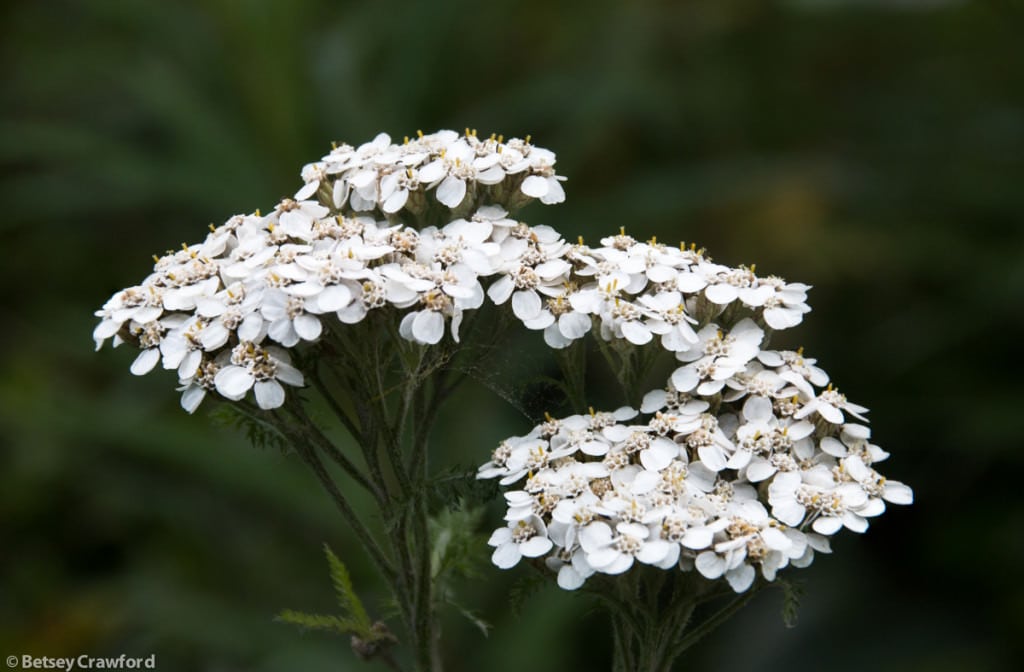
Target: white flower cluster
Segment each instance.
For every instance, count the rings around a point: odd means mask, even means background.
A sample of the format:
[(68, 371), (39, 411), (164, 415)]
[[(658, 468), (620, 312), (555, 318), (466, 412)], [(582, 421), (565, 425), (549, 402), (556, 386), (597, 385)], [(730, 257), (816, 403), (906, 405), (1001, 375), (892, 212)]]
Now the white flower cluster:
[(496, 530), (490, 538), (494, 565), (508, 569), (524, 557), (546, 557), (546, 566), (558, 572), (558, 585), (576, 590), (594, 573), (620, 574), (638, 562), (666, 569), (696, 570), (708, 579), (724, 578), (737, 593), (750, 588), (758, 570), (769, 582), (785, 566), (809, 566), (816, 551), (829, 553), (829, 536), (844, 528), (863, 533), (870, 518), (885, 512), (885, 503), (910, 504), (914, 495), (908, 486), (882, 477), (872, 466), (889, 455), (871, 442), (867, 426), (847, 420), (864, 411), (827, 384), (827, 375), (799, 352), (758, 350), (762, 330), (746, 319), (729, 331), (704, 338), (684, 357), (699, 364), (727, 361), (728, 375), (692, 377), (693, 363), (676, 370), (671, 381), (685, 380), (685, 391), (670, 381), (666, 389), (647, 393), (639, 412), (631, 408), (547, 420), (525, 436), (504, 440), (478, 474), (479, 478), (499, 478), (502, 486), (522, 485), (505, 493), (507, 525)]
[[(495, 274), (508, 260), (551, 232), (547, 228), (532, 229), (507, 218), (507, 211), (492, 200), (521, 205), (535, 198), (550, 204), (565, 199), (552, 152), (518, 139), (478, 139), (474, 133), (438, 132), (396, 145), (385, 134), (357, 148), (342, 144), (322, 160), (303, 169), (306, 185), (268, 214), (239, 215), (212, 229), (204, 241), (155, 258), (154, 272), (139, 285), (116, 293), (95, 315), (102, 318), (93, 335), (98, 349), (109, 338), (115, 346), (127, 341), (141, 350), (130, 370), (140, 376), (161, 365), (178, 371), (183, 407), (192, 413), (211, 389), (230, 400), (240, 400), (251, 390), (259, 407), (272, 410), (285, 402), (283, 385), (303, 386), (304, 375), (293, 366), (287, 349), (320, 339), (326, 325), (359, 323), (370, 311), (388, 306), (406, 311), (399, 327), (403, 338), (432, 345), (444, 336), (446, 320), (456, 341), (463, 311), (479, 307), (485, 296), (479, 279)], [(418, 194), (418, 212), (424, 212), (426, 193), (432, 189), (448, 224), (419, 230), (390, 220)], [(453, 217), (456, 210), (481, 202), (470, 219)]]
[[(205, 240), (155, 259), (154, 272), (139, 285), (116, 293), (96, 314), (102, 320), (93, 333), (96, 344), (129, 342), (141, 350), (130, 370), (139, 376), (157, 367), (178, 370), (183, 407), (192, 413), (211, 389), (230, 400), (241, 400), (251, 389), (260, 408), (275, 409), (285, 402), (285, 385), (303, 386), (303, 376), (292, 364), (287, 349), (320, 339), (325, 327), (360, 322), (370, 311), (387, 307), (404, 311), (399, 330), (402, 337), (421, 344), (437, 344), (448, 330), (457, 342), (464, 311), (480, 307), (486, 295), (481, 280), (491, 280), (486, 293), (497, 305), (510, 301), (514, 315), (529, 329), (543, 330), (546, 343), (558, 349), (587, 334), (596, 323), (601, 337), (643, 344), (658, 336), (666, 349), (687, 354), (705, 337), (691, 326), (733, 308), (776, 330), (798, 324), (806, 310), (806, 286), (712, 263), (699, 251), (636, 241), (623, 233), (603, 240), (600, 248), (568, 243), (548, 226), (530, 226), (509, 217), (509, 207), (534, 199), (554, 204), (564, 198), (553, 153), (523, 140), (480, 139), (473, 133), (440, 132), (392, 145), (385, 134), (357, 148), (344, 145), (302, 170), (307, 184), (267, 214), (237, 215), (210, 231)], [(426, 193), (433, 191), (445, 225), (416, 229), (395, 220), (424, 212)], [(728, 357), (713, 361), (709, 375), (718, 382), (728, 376)]]
[(800, 353), (762, 350), (770, 331), (794, 327), (804, 319), (808, 286), (711, 262), (699, 249), (637, 241), (621, 230), (595, 247), (568, 242), (552, 227), (526, 225), (509, 214), (532, 200), (556, 204), (564, 199), (553, 153), (526, 140), (479, 137), (470, 131), (423, 134), (395, 145), (386, 134), (358, 147), (343, 145), (301, 171), (305, 185), (267, 214), (238, 215), (210, 231), (204, 241), (157, 258), (153, 272), (140, 285), (115, 293), (97, 314), (96, 345), (128, 343), (140, 350), (130, 370), (140, 376), (161, 365), (178, 373), (183, 408), (192, 413), (210, 390), (232, 401), (252, 393), (259, 408), (274, 409), (285, 403), (286, 387), (306, 384), (289, 353), (380, 311), (391, 311), (403, 339), (434, 346), (448, 334), (457, 343), (464, 313), (490, 301), (506, 305), (526, 328), (541, 331), (548, 346), (561, 349), (588, 334), (637, 347), (653, 343), (674, 354), (679, 363), (665, 389), (647, 394), (640, 408), (547, 421), (527, 435), (504, 441), (478, 475), (511, 485), (525, 479), (522, 489), (506, 492), (508, 525), (493, 533), (494, 563), (503, 568), (544, 554), (563, 588), (577, 588), (594, 572), (617, 574), (637, 561), (655, 566), (693, 568), (708, 578), (725, 577), (738, 592), (751, 586), (757, 567), (769, 581), (781, 567), (806, 565), (842, 526), (860, 532), (886, 505), (912, 501), (910, 488), (882, 478), (872, 466), (888, 455), (870, 442), (861, 412), (830, 386), (825, 373)]
[(386, 215), (394, 215), (405, 208), (417, 213), (425, 206), (424, 193), (434, 188), (437, 201), (453, 210), (471, 206), (483, 195), (489, 195), (491, 201), (500, 201), (511, 195), (514, 204), (521, 204), (521, 198), (535, 198), (546, 204), (563, 202), (565, 195), (554, 169), (555, 155), (551, 151), (531, 145), (529, 136), (524, 140), (513, 138), (506, 142), (502, 137), (478, 138), (476, 132), (466, 128), (464, 136), (448, 130), (404, 140), (402, 144), (392, 144), (388, 134), (380, 134), (372, 141), (356, 148), (346, 144), (335, 146), (332, 152), (317, 162), (305, 165), (301, 173), (307, 185), (295, 195), (296, 200), (305, 200), (324, 188), (335, 208), (350, 206), (355, 213), (378, 209)]

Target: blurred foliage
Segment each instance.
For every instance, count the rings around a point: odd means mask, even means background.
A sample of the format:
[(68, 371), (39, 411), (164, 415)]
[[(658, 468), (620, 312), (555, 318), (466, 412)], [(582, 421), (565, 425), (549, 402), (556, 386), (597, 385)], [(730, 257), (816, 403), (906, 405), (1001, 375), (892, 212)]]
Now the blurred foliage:
[[(814, 285), (812, 314), (795, 334), (846, 393), (872, 407), (875, 436), (893, 455), (886, 472), (915, 486), (918, 503), (881, 518), (864, 537), (838, 539), (836, 552), (799, 576), (805, 588), (798, 627), (788, 631), (779, 617), (781, 595), (764, 596), (694, 652), (691, 664), (731, 670), (1015, 670), (1024, 648), (1024, 588), (1016, 569), (1024, 550), (1024, 504), (1008, 477), (1022, 470), (1020, 394), (1012, 353), (1022, 335), (1024, 287), (1024, 71), (1020, 3), (895, 0), (488, 2), (177, 1), (55, 0), (7, 2), (0, 9), (0, 198), (5, 205), (0, 389), (0, 654), (157, 654), (159, 670), (361, 670), (344, 641), (272, 622), (284, 605), (325, 612), (333, 608), (318, 548), (326, 541), (338, 550), (369, 609), (377, 611), (383, 597), (345, 527), (295, 459), (249, 447), (237, 432), (178, 410), (172, 375), (129, 376), (129, 352), (91, 353), (92, 312), (113, 292), (147, 274), (152, 253), (201, 237), (207, 223), (272, 204), (299, 186), (298, 169), (338, 140), (361, 142), (383, 129), (395, 136), (444, 127), (526, 135), (557, 152), (570, 199), (562, 207), (531, 210), (524, 218), (592, 239), (623, 226), (638, 237), (695, 240), (726, 264), (745, 263)], [(509, 591), (527, 572), (486, 570), (458, 591), (465, 607), (495, 626), (487, 640), (457, 612), (446, 625), (450, 670), (606, 669), (608, 632), (583, 599), (548, 588), (526, 596), (517, 617), (508, 606)], [(501, 437), (526, 431), (529, 423), (482, 379), (454, 402), (437, 438), (438, 466), (478, 463)], [(522, 368), (551, 366), (526, 338), (509, 349), (506, 362)]]

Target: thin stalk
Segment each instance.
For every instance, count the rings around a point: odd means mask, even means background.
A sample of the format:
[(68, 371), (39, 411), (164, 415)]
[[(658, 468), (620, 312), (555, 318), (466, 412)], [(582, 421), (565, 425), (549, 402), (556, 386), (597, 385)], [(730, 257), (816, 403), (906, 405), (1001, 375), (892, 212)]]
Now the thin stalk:
[(759, 588), (753, 588), (739, 596), (704, 621), (694, 630), (684, 636), (670, 651), (671, 660), (675, 659), (709, 633), (716, 629), (753, 599)]
[(306, 413), (301, 405), (294, 405), (289, 409), (302, 426), (303, 430), (321, 450), (325, 452), (332, 460), (342, 468), (344, 472), (358, 484), (372, 494), (382, 507), (388, 502), (386, 496), (378, 484), (371, 481), (333, 444), (327, 436), (323, 434)]
[[(395, 583), (396, 573), (394, 568), (366, 526), (360, 521), (351, 505), (341, 492), (313, 448), (300, 440), (294, 440), (295, 448), (300, 457), (312, 470), (317, 478), (371, 557), (380, 573), (391, 583)], [(293, 440), (300, 437), (292, 436)]]

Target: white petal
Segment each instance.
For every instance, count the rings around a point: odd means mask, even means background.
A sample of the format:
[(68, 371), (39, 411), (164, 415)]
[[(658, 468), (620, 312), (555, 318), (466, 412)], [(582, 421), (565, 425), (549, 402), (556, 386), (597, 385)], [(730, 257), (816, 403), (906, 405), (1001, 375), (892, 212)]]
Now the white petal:
[(679, 454), (679, 446), (673, 441), (666, 439), (660, 438), (654, 440), (649, 448), (641, 452), (640, 457), (641, 464), (649, 471), (660, 471), (669, 465)]
[(253, 375), (248, 369), (237, 366), (229, 366), (219, 371), (214, 378), (214, 383), (217, 390), (224, 397), (235, 400), (242, 398), (253, 385), (255, 381)]
[(711, 545), (713, 538), (713, 531), (705, 527), (689, 529), (682, 538), (681, 543), (684, 547), (694, 550), (706, 548)]
[(791, 526), (796, 526), (800, 524), (806, 513), (805, 508), (798, 503), (794, 500), (784, 501), (777, 503), (773, 503), (772, 511), (772, 515), (780, 521)]
[(179, 379), (184, 380), (192, 378), (195, 374), (202, 361), (202, 352), (198, 350), (193, 350), (188, 352), (182, 360), (178, 368)]
[(268, 329), (268, 336), (282, 345), (286, 347), (291, 347), (297, 344), (300, 340), (299, 336), (294, 327), (293, 321), (287, 318), (283, 318), (271, 323)]
[(751, 565), (744, 564), (737, 568), (729, 571), (726, 575), (726, 579), (735, 592), (740, 593), (746, 591), (752, 584), (756, 574), (754, 569)]
[(770, 549), (780, 551), (784, 551), (790, 548), (793, 543), (781, 530), (773, 527), (767, 527), (760, 532), (761, 536), (766, 546)]
[(709, 579), (717, 579), (725, 572), (725, 560), (712, 551), (705, 551), (697, 556), (695, 562), (696, 569), (704, 576)]
[(816, 519), (812, 525), (812, 528), (817, 532), (827, 535), (832, 535), (839, 531), (843, 526), (843, 522), (840, 518), (833, 516), (823, 516)]
[(867, 520), (853, 512), (847, 511), (842, 517), (842, 523), (846, 528), (858, 533), (862, 533), (867, 530), (868, 526)]
[(517, 318), (524, 321), (536, 318), (539, 314), (542, 308), (542, 303), (538, 294), (531, 290), (521, 290), (515, 292), (512, 296), (512, 303), (513, 311)]
[(130, 368), (131, 373), (135, 375), (143, 375), (151, 371), (156, 365), (160, 358), (160, 353), (159, 349), (154, 347), (143, 350), (137, 357), (132, 364)]
[(466, 194), (466, 183), (461, 179), (450, 175), (441, 182), (437, 189), (436, 195), (439, 202), (450, 208), (456, 208), (461, 204)]
[(637, 555), (637, 560), (646, 564), (655, 564), (661, 562), (668, 554), (672, 545), (670, 542), (660, 539), (654, 539), (644, 543), (640, 551)]
[(190, 385), (183, 393), (181, 400), (181, 405), (184, 410), (191, 414), (196, 410), (201, 402), (205, 397), (206, 391), (203, 387), (196, 385)]
[(598, 521), (590, 524), (585, 527), (580, 531), (579, 539), (582, 549), (589, 553), (594, 551), (599, 548), (609, 545), (612, 539), (612, 533), (611, 529), (606, 523)]
[(718, 446), (712, 445), (703, 445), (698, 448), (698, 452), (701, 462), (710, 469), (716, 472), (720, 471), (726, 468), (727, 462), (724, 452)]
[(746, 476), (750, 482), (755, 483), (765, 480), (770, 477), (776, 472), (776, 468), (767, 460), (763, 458), (753, 458), (747, 467)]
[(671, 381), (674, 388), (680, 392), (688, 392), (694, 389), (700, 381), (700, 376), (695, 368), (690, 366), (684, 366), (674, 371), (671, 377)]
[(520, 552), (527, 557), (538, 557), (550, 551), (553, 546), (553, 542), (549, 538), (537, 535), (520, 544)]
[(557, 579), (557, 583), (563, 590), (575, 590), (581, 587), (585, 581), (584, 577), (570, 565), (563, 565), (559, 570)]
[(503, 275), (490, 286), (487, 291), (487, 295), (496, 305), (500, 305), (506, 302), (512, 294), (515, 288), (514, 282), (511, 276), (507, 275)]
[(896, 482), (887, 482), (883, 488), (882, 497), (887, 501), (895, 504), (904, 505), (908, 505), (913, 503), (913, 492), (911, 488), (902, 483)]
[(297, 369), (291, 365), (283, 361), (278, 360), (276, 363), (276, 379), (281, 382), (294, 386), (304, 386), (304, 375)]
[(296, 317), (293, 322), (294, 329), (298, 336), (307, 341), (312, 341), (319, 337), (322, 331), (322, 324), (314, 315), (304, 314)]
[(258, 341), (264, 326), (264, 321), (262, 317), (259, 313), (249, 313), (243, 320), (237, 331), (239, 339), (245, 341)]
[(382, 205), (382, 211), (387, 214), (392, 214), (397, 212), (402, 209), (408, 200), (409, 192), (404, 188), (393, 193), (386, 199)]
[(773, 415), (772, 404), (768, 398), (759, 396), (753, 396), (748, 398), (743, 407), (743, 416), (749, 422), (765, 422)]
[(825, 403), (820, 403), (817, 408), (818, 413), (826, 420), (834, 424), (842, 424), (844, 420), (844, 417), (841, 411), (832, 405)]
[(255, 397), (259, 407), (266, 410), (280, 407), (284, 403), (285, 395), (283, 387), (275, 380), (268, 380), (255, 383), (254, 388)]
[(548, 193), (550, 187), (549, 182), (546, 178), (538, 175), (531, 175), (524, 180), (521, 186), (521, 191), (526, 195), (535, 198), (540, 198), (544, 196)]
[(710, 302), (720, 305), (724, 305), (733, 302), (738, 296), (738, 291), (736, 287), (726, 284), (717, 284), (705, 288), (705, 295)]
[(802, 315), (799, 311), (777, 307), (764, 310), (764, 317), (766, 324), (775, 330), (781, 330), (797, 326), (802, 320)]
[(547, 178), (548, 188), (547, 193), (540, 197), (540, 201), (545, 204), (555, 204), (564, 202), (565, 198), (565, 193), (559, 181), (554, 177)]
[(637, 321), (629, 321), (622, 323), (621, 328), (623, 335), (627, 341), (636, 345), (643, 345), (650, 342), (653, 337), (649, 329)]
[(567, 338), (573, 340), (581, 338), (590, 331), (593, 322), (589, 316), (573, 311), (562, 315), (558, 319), (558, 328), (561, 334)]
[(413, 321), (411, 325), (412, 334), (417, 341), (424, 343), (433, 345), (439, 342), (443, 336), (444, 332), (444, 318), (440, 313), (435, 311), (426, 310), (420, 312)]
[(334, 285), (325, 288), (315, 299), (316, 308), (321, 312), (333, 312), (341, 309), (348, 305), (352, 299), (352, 294), (348, 287), (341, 285)]
[(308, 199), (316, 193), (320, 185), (319, 179), (314, 181), (310, 182), (294, 194), (294, 200), (299, 201)]
[(520, 550), (519, 545), (511, 541), (497, 547), (491, 557), (493, 564), (502, 569), (508, 569), (516, 565), (522, 557)]

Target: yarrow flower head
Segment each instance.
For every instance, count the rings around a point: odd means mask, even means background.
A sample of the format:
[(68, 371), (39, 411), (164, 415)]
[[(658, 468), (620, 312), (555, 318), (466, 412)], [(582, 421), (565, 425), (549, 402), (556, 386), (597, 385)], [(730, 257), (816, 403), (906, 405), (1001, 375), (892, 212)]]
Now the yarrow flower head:
[(663, 349), (677, 360), (663, 387), (633, 401), (640, 407), (546, 419), (526, 434), (502, 441), (477, 475), (500, 480), (507, 508), (506, 523), (490, 536), (494, 565), (507, 569), (526, 559), (547, 565), (564, 589), (577, 589), (596, 574), (619, 575), (639, 565), (703, 575), (743, 593), (760, 577), (771, 582), (784, 567), (806, 567), (841, 528), (861, 532), (891, 504), (911, 504), (912, 490), (876, 471), (888, 454), (872, 442), (862, 406), (850, 402), (804, 352), (768, 349), (771, 333), (800, 325), (807, 311), (807, 285), (756, 274), (755, 266), (721, 266), (696, 246), (635, 239), (623, 229), (593, 245), (567, 241), (552, 227), (518, 222), (513, 213), (528, 202), (559, 203), (566, 197), (553, 153), (525, 139), (480, 136), (471, 129), (410, 136), (395, 144), (385, 133), (362, 145), (340, 144), (301, 171), (303, 186), (267, 212), (233, 216), (198, 242), (155, 258), (153, 272), (139, 284), (115, 293), (97, 313), (96, 346), (128, 344), (138, 350), (130, 371), (139, 376), (161, 366), (177, 373), (182, 406), (191, 414), (209, 394), (269, 411), (282, 407), (307, 380), (303, 360), (333, 337), (345, 338), (363, 322), (421, 347), (460, 343), (464, 317), (489, 302), (506, 310), (553, 349), (565, 349), (589, 335), (616, 350)]

